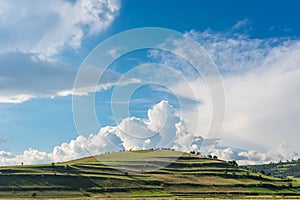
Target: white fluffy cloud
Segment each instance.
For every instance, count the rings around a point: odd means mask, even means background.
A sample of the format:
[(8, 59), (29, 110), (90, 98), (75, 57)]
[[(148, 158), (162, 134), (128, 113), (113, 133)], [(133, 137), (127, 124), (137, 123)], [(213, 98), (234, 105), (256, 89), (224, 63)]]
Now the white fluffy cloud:
[(18, 51), (24, 53), (31, 53), (38, 54), (42, 57), (47, 57), (55, 54), (61, 49), (67, 46), (74, 48), (80, 47), (82, 41), (86, 35), (90, 35), (98, 33), (108, 28), (118, 14), (121, 5), (119, 0), (78, 0), (74, 2), (62, 0), (53, 0), (49, 1), (45, 0), (40, 1), (22, 0), (2, 0), (0, 3), (0, 30), (1, 34), (0, 41), (1, 45), (0, 52)]
[[(143, 120), (143, 119), (133, 117), (124, 119), (118, 126), (109, 126), (101, 128), (97, 134), (92, 134), (87, 137), (79, 136), (74, 140), (72, 140), (68, 143), (64, 143), (59, 146), (56, 146), (51, 153), (42, 152), (34, 149), (29, 149), (20, 155), (15, 155), (9, 152), (0, 151), (0, 165), (6, 165), (19, 164), (23, 161), (25, 164), (34, 163), (45, 163), (71, 160), (72, 159), (108, 152), (118, 151), (125, 149), (145, 149), (165, 147), (172, 148), (183, 151), (189, 151), (191, 150), (200, 151), (203, 146), (205, 139), (188, 132), (184, 121), (175, 113), (174, 109), (167, 101), (163, 100), (148, 110), (148, 119)], [(211, 138), (205, 145), (214, 146), (219, 140)]]
[(50, 155), (45, 152), (43, 152), (33, 149), (28, 149), (23, 152), (23, 154), (17, 155), (13, 154), (9, 152), (0, 151), (0, 161), (1, 165), (11, 165), (25, 163), (47, 163), (51, 162), (51, 158), (48, 156)]

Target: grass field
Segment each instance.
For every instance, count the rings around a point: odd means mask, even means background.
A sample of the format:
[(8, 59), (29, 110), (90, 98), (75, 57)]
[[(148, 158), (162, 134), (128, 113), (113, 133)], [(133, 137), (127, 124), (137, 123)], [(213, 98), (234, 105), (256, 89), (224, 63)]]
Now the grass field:
[(300, 195), (300, 185), (298, 180), (284, 179), (274, 177), (255, 172), (244, 167), (239, 167), (229, 164), (225, 161), (197, 156), (193, 154), (179, 152), (166, 150), (158, 150), (156, 151), (136, 151), (105, 154), (94, 157), (89, 157), (62, 163), (5, 167), (0, 167), (0, 198), (101, 198), (109, 198), (114, 199), (127, 198), (166, 199), (175, 198), (179, 199), (212, 198), (268, 198), (272, 199), (277, 198), (298, 198)]

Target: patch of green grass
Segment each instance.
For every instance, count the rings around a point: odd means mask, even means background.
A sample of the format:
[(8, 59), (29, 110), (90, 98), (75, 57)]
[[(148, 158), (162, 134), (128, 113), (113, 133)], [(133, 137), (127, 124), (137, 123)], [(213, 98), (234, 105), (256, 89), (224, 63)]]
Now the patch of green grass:
[(139, 189), (135, 189), (130, 191), (133, 197), (167, 197), (172, 195), (170, 194), (166, 191), (162, 189), (152, 189), (148, 190), (147, 188), (147, 190)]
[(52, 191), (34, 190), (30, 190), (28, 191), (12, 191), (6, 192), (0, 191), (0, 198), (13, 198), (11, 199), (20, 198), (30, 198), (34, 197), (38, 199), (41, 198), (66, 198), (79, 197), (81, 198), (85, 197), (89, 197), (90, 196), (79, 191), (72, 191), (58, 190)]

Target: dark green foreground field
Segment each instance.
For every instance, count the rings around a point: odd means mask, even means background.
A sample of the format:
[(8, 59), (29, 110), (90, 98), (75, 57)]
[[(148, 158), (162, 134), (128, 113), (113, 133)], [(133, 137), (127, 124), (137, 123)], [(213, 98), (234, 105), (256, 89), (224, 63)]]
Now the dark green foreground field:
[[(71, 198), (75, 197), (84, 198), (115, 198), (152, 197), (153, 199), (162, 198), (202, 198), (206, 197), (217, 198), (296, 198), (300, 197), (300, 184), (295, 180), (282, 179), (264, 175), (250, 170), (246, 168), (231, 165), (224, 161), (197, 156), (193, 154), (164, 150), (157, 151), (135, 151), (106, 154), (95, 157), (90, 157), (63, 163), (6, 167), (0, 167), (0, 198), (29, 198), (33, 197), (38, 198), (54, 198), (58, 197)], [(166, 167), (160, 169), (161, 165)]]

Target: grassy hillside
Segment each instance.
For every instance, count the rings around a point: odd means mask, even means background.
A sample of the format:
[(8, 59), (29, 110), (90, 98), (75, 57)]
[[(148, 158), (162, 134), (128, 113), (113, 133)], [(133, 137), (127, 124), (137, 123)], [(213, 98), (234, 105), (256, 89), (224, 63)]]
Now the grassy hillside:
[(260, 165), (254, 165), (248, 167), (251, 168), (251, 169), (257, 171), (267, 174), (277, 177), (284, 178), (300, 178), (300, 158), (299, 160), (295, 160), (283, 162), (273, 163), (266, 164)]
[(274, 198), (277, 196), (281, 198), (289, 196), (295, 198), (300, 195), (300, 185), (297, 181), (293, 181), (264, 175), (248, 169), (229, 164), (225, 161), (197, 156), (193, 154), (164, 150), (156, 151), (143, 151), (123, 152), (100, 155), (96, 157), (89, 157), (68, 162), (51, 164), (4, 167), (0, 167), (0, 197), (16, 198), (19, 197), (43, 197), (47, 198), (60, 197), (75, 197), (114, 198), (125, 197), (129, 198), (136, 197), (151, 197), (155, 199), (159, 197), (171, 198), (212, 197), (237, 198), (246, 197), (255, 197), (260, 196)]

